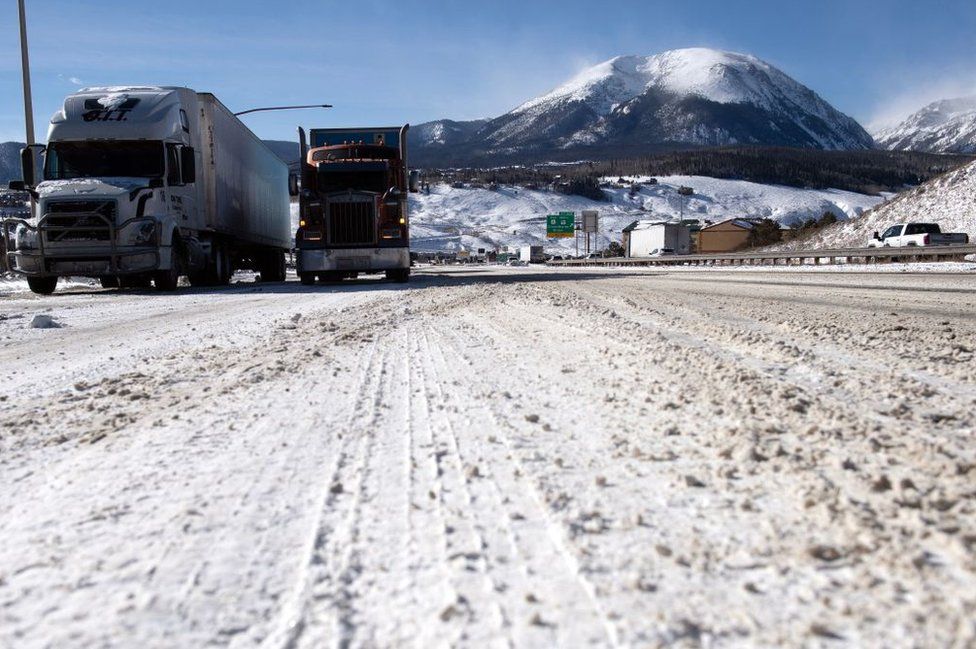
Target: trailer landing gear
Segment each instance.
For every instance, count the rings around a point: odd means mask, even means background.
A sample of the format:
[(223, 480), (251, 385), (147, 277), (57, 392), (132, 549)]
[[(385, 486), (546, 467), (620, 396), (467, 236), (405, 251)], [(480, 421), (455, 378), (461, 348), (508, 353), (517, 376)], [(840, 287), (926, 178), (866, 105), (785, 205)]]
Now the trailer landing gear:
[(399, 283), (405, 283), (409, 281), (410, 269), (395, 269), (386, 271), (386, 279)]

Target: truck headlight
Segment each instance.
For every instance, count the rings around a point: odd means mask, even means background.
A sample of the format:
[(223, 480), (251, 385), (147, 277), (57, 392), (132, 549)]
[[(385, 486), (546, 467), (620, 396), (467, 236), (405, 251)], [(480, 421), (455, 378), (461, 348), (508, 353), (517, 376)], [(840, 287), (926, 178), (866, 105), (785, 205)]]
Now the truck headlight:
[(145, 221), (133, 225), (128, 228), (128, 244), (137, 246), (149, 244), (155, 242), (156, 228), (156, 222)]
[(18, 250), (31, 250), (37, 247), (37, 231), (23, 224), (19, 224), (15, 231), (14, 249)]

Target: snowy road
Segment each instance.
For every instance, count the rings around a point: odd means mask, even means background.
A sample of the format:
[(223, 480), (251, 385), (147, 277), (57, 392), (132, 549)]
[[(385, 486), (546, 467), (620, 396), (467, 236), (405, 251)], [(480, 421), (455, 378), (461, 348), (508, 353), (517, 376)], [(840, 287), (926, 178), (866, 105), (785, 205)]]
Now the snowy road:
[[(407, 286), (362, 281), (336, 286), (254, 285), (163, 295), (74, 290), (47, 298), (8, 293), (0, 300), (0, 647), (252, 647), (793, 645), (962, 646), (976, 643), (976, 386), (976, 280), (973, 276), (510, 269), (423, 271)], [(38, 313), (50, 314), (62, 328), (33, 330), (27, 324)]]

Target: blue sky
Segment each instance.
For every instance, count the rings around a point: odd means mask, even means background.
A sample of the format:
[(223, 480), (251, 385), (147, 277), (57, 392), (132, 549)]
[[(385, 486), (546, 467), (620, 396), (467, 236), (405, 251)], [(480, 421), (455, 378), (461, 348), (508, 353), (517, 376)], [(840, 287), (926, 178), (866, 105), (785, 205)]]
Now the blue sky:
[[(582, 68), (620, 54), (650, 54), (677, 47), (706, 46), (754, 54), (774, 64), (868, 126), (901, 117), (933, 99), (976, 92), (976, 1), (873, 0), (657, 2), (653, 0), (581, 1), (491, 0), (480, 2), (353, 0), (197, 1), (27, 0), (37, 135), (43, 140), (48, 120), (64, 96), (80, 85), (152, 84), (183, 85), (215, 93), (230, 109), (324, 101), (337, 105), (332, 111), (280, 113), (246, 117), (247, 122), (262, 138), (295, 139), (295, 126), (344, 126), (495, 116), (557, 85)], [(15, 0), (0, 4), (0, 141), (24, 138)]]

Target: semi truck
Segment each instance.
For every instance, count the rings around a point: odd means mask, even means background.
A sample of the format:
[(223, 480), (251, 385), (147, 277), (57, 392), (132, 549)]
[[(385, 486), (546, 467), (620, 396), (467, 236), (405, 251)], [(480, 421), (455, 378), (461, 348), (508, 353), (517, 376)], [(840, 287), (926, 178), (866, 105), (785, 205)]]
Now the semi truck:
[(409, 125), (399, 127), (310, 129), (307, 141), (303, 127), (298, 129), (301, 155), (301, 190), (299, 194), (299, 225), (295, 238), (296, 265), (300, 280), (305, 286), (320, 281), (337, 281), (362, 274), (385, 273), (388, 280), (407, 282), (410, 274), (408, 202), (407, 137)]
[(152, 282), (158, 290), (174, 290), (184, 274), (193, 286), (227, 285), (235, 269), (251, 269), (259, 272), (263, 281), (285, 280), (285, 255), (291, 247), (289, 188), (297, 192), (297, 178), (290, 180), (287, 165), (213, 95), (179, 87), (132, 86), (86, 88), (66, 98), (62, 108), (51, 119), (46, 146), (35, 145), (22, 151), (23, 180), (11, 182), (11, 189), (29, 190), (37, 207), (29, 219), (6, 219), (1, 226), (11, 269), (26, 276), (32, 292), (52, 294), (60, 276), (98, 277), (103, 287), (148, 287)]
[(625, 253), (627, 257), (653, 257), (671, 255), (685, 255), (690, 253), (691, 247), (690, 227), (681, 223), (640, 221), (630, 230)]
[(518, 260), (527, 264), (543, 263), (546, 261), (546, 257), (543, 246), (523, 246), (519, 248)]

